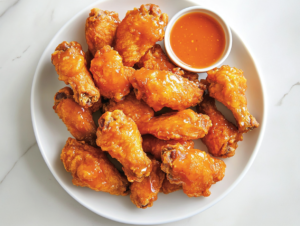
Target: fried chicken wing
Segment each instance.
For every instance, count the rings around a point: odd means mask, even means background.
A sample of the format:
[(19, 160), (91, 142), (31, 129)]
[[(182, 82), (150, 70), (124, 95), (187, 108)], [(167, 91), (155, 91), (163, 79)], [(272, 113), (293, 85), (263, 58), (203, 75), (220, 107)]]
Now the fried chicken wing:
[(190, 109), (187, 109), (182, 111), (176, 112), (171, 112), (157, 116), (152, 118), (149, 122), (145, 123), (141, 130), (141, 134), (151, 134), (160, 139), (165, 140), (189, 140), (198, 139), (204, 137), (207, 133), (212, 124), (208, 116), (207, 115), (199, 114)]
[(107, 151), (111, 156), (119, 161), (123, 165), (123, 169), (127, 178), (131, 182), (136, 181), (141, 182), (143, 178), (149, 176), (151, 169), (151, 161), (143, 150), (142, 147), (142, 139), (137, 127), (133, 120), (125, 115), (121, 110), (116, 110), (112, 112), (107, 112), (102, 115), (99, 120), (99, 126), (97, 130), (97, 144), (103, 151)]
[(93, 120), (91, 108), (85, 108), (76, 103), (73, 97), (73, 93), (72, 89), (68, 87), (64, 87), (57, 92), (54, 97), (54, 104), (53, 108), (59, 117), (63, 121), (66, 126), (68, 130), (77, 140), (84, 141), (92, 145), (96, 145), (96, 126)]
[(144, 178), (141, 182), (133, 182), (130, 187), (131, 192), (130, 197), (131, 200), (133, 204), (135, 204), (138, 208), (142, 208), (144, 209), (148, 207), (152, 207), (153, 206), (153, 202), (157, 200), (157, 195), (159, 192), (162, 186), (165, 177), (165, 173), (161, 170), (160, 166), (160, 162), (154, 159), (152, 159), (152, 170), (149, 176)]
[(154, 116), (154, 112), (152, 108), (147, 105), (143, 100), (137, 100), (133, 91), (131, 93), (127, 95), (124, 99), (119, 102), (115, 102), (115, 101), (111, 99), (108, 103), (104, 104), (103, 109), (105, 112), (108, 111), (112, 112), (115, 110), (122, 110), (124, 114), (132, 119), (136, 124), (139, 130), (140, 130), (141, 132), (145, 122), (147, 122)]
[[(140, 60), (136, 65), (140, 68), (144, 67), (145, 69), (156, 70), (163, 70), (173, 72), (174, 69), (178, 67), (173, 64), (172, 64), (168, 58), (163, 51), (160, 45), (159, 44), (155, 44), (152, 48), (147, 51), (146, 53)], [(179, 75), (180, 75), (198, 84), (199, 84), (198, 75), (197, 73), (190, 72), (179, 69)]]
[(129, 194), (129, 183), (126, 179), (126, 177), (121, 175), (118, 171), (108, 159), (104, 153), (102, 152), (100, 148), (96, 148), (88, 145), (83, 141), (81, 142), (71, 138), (68, 138), (67, 142), (62, 150), (61, 159), (67, 172), (71, 173), (73, 177), (73, 184), (77, 186), (88, 187), (93, 190), (107, 192), (113, 195), (121, 195), (123, 196)]
[(138, 67), (141, 68), (143, 67), (147, 69), (154, 70), (161, 70), (172, 71), (176, 66), (170, 62), (168, 58), (164, 53), (160, 45), (159, 44), (155, 44), (152, 48), (147, 51), (144, 56), (142, 56), (140, 60), (137, 64)]
[(206, 152), (200, 150), (194, 149), (187, 149), (179, 144), (174, 145), (169, 145), (163, 148), (162, 157), (162, 162), (161, 169), (167, 174), (167, 178), (170, 182), (170, 183), (182, 185), (184, 193), (191, 197), (205, 196), (206, 197), (211, 194), (209, 190), (211, 185), (223, 179), (225, 172), (226, 165), (223, 161), (209, 156)]
[(238, 128), (233, 124), (227, 120), (225, 118), (222, 113), (218, 111), (215, 104), (215, 100), (207, 95), (206, 95), (201, 103), (197, 107), (197, 112), (205, 114), (209, 116), (212, 122), (212, 126), (209, 130), (207, 135), (201, 139), (207, 147), (210, 154), (214, 156), (221, 157), (225, 158), (234, 156), (236, 148), (238, 147), (237, 142), (243, 140), (242, 133), (238, 133)]
[(132, 10), (128, 11), (125, 17), (119, 25), (116, 35), (116, 44), (115, 49), (119, 52), (123, 59), (124, 65), (130, 67), (134, 66), (146, 52), (149, 49), (158, 41), (162, 40), (164, 36), (164, 28), (168, 22), (168, 15), (164, 13), (162, 14), (159, 6), (152, 4), (148, 4), (142, 5), (139, 9), (135, 8)]
[(90, 69), (93, 75), (94, 80), (98, 88), (100, 89), (101, 95), (107, 98), (112, 98), (116, 101), (119, 101), (130, 92), (131, 86), (127, 77), (134, 73), (135, 70), (132, 68), (123, 66), (122, 59), (117, 51), (113, 50), (109, 45), (105, 46), (99, 51), (95, 54), (95, 58), (92, 60)]
[[(135, 95), (132, 92), (124, 98), (121, 102), (115, 102), (110, 99), (110, 103), (104, 104), (103, 110), (106, 111), (122, 110), (124, 114), (132, 119), (137, 124), (139, 131), (142, 135), (147, 134), (151, 134), (162, 140), (177, 140), (176, 142), (183, 142), (183, 140), (189, 140), (201, 138), (207, 134), (208, 130), (211, 125), (211, 122), (208, 116), (196, 113), (189, 109), (178, 112), (171, 112), (157, 116), (154, 116), (154, 112), (144, 101), (136, 99)], [(186, 142), (191, 144), (191, 140)], [(164, 144), (164, 141), (160, 142)]]
[(194, 142), (191, 140), (186, 140), (188, 141), (182, 140), (161, 140), (151, 135), (143, 135), (142, 137), (143, 143), (142, 141), (142, 145), (144, 152), (148, 152), (152, 154), (157, 160), (161, 161), (161, 152), (162, 148), (168, 144), (174, 145), (178, 143), (179, 143), (188, 149), (193, 149), (194, 147)]
[(84, 107), (90, 107), (99, 100), (100, 94), (98, 88), (96, 88), (91, 75), (86, 65), (85, 57), (85, 53), (83, 52), (80, 44), (76, 42), (69, 42), (64, 41), (59, 45), (57, 47), (51, 58), (52, 62), (56, 69), (58, 75), (59, 80), (64, 81), (66, 85), (70, 84), (74, 92), (74, 98), (77, 103)]
[(247, 88), (246, 79), (243, 74), (243, 71), (233, 67), (227, 66), (221, 66), (223, 67), (213, 69), (207, 72), (207, 80), (210, 84), (208, 88), (209, 95), (225, 105), (229, 110), (231, 110), (238, 124), (239, 132), (245, 133), (253, 129), (258, 127), (259, 125), (255, 118), (250, 114), (247, 108), (247, 101), (245, 93)]
[(129, 77), (129, 80), (133, 87), (134, 87), (137, 99), (142, 99), (151, 107), (156, 111), (160, 110), (164, 107), (168, 107), (174, 110), (183, 110), (189, 107), (194, 106), (202, 100), (202, 96), (204, 91), (198, 87), (195, 83), (188, 80), (177, 74), (168, 71), (150, 70), (142, 68), (142, 69), (136, 71), (133, 75)]
[(168, 194), (176, 191), (182, 189), (182, 185), (180, 184), (171, 184), (167, 178), (167, 176), (164, 180), (160, 191), (164, 193), (164, 194)]
[(97, 8), (93, 8), (90, 13), (89, 16), (86, 21), (85, 28), (85, 35), (89, 50), (93, 55), (95, 55), (97, 51), (104, 47), (106, 45), (114, 46), (113, 45), (117, 28), (120, 22), (119, 18), (118, 13), (117, 13), (113, 11), (108, 11), (106, 10), (104, 11)]

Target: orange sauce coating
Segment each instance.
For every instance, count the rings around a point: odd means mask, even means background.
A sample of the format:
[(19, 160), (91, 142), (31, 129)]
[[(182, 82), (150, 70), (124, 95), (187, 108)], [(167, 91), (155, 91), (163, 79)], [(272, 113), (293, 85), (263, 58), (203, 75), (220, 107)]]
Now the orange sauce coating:
[(225, 45), (225, 35), (223, 30), (221, 26), (215, 19), (208, 15), (203, 13), (196, 12), (187, 14), (178, 19), (171, 30), (170, 39), (171, 46), (176, 56), (184, 63), (194, 68), (204, 68), (209, 66), (215, 63), (222, 55), (224, 51)]

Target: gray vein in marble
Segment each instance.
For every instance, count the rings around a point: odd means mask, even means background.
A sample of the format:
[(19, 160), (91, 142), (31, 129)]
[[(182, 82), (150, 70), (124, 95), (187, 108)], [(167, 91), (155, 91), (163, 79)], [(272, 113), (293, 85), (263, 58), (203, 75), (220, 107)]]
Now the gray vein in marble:
[(13, 61), (22, 57), (23, 54), (28, 50), (30, 46), (28, 46), (23, 52), (20, 56), (18, 56), (11, 60)]
[(26, 150), (17, 160), (13, 165), (12, 167), (6, 174), (0, 182), (0, 186), (2, 183), (6, 178), (15, 166), (20, 159), (25, 155), (26, 155), (31, 148), (38, 143), (36, 142), (35, 141), (32, 145), (31, 144), (27, 150), (26, 148)]
[(51, 13), (51, 21), (53, 21), (54, 15), (54, 13), (55, 9), (53, 9)]
[(296, 82), (298, 83), (293, 84), (287, 93), (286, 92), (277, 104), (277, 106), (281, 106), (284, 99), (290, 92), (293, 88), (293, 87), (298, 86), (300, 86), (300, 82)]
[(16, 1), (5, 10), (0, 16), (1, 17), (11, 8), (17, 4), (20, 0), (18, 0)]

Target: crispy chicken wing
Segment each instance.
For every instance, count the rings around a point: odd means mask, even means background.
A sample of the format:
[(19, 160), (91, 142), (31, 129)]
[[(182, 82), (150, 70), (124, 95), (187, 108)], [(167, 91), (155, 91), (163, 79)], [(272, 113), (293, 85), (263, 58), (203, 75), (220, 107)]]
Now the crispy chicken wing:
[(139, 208), (141, 208), (145, 209), (145, 208), (153, 206), (153, 202), (157, 200), (157, 195), (159, 192), (162, 186), (163, 181), (165, 177), (165, 173), (161, 170), (160, 166), (160, 162), (154, 159), (152, 159), (152, 170), (149, 176), (145, 178), (140, 182), (133, 182), (130, 187), (131, 192), (130, 197), (131, 201)]
[(129, 80), (133, 87), (134, 87), (137, 99), (142, 99), (151, 107), (156, 111), (160, 110), (164, 107), (168, 107), (174, 110), (183, 110), (189, 107), (194, 106), (202, 100), (203, 90), (199, 88), (196, 84), (181, 76), (176, 73), (173, 73), (168, 71), (150, 70), (142, 68), (142, 69), (136, 71), (133, 75), (129, 77)]
[[(160, 45), (159, 44), (155, 44), (152, 48), (147, 51), (146, 53), (140, 60), (137, 64), (138, 67), (141, 68), (143, 67), (147, 69), (154, 70), (164, 70), (173, 72), (174, 69), (178, 67), (173, 64), (172, 64), (168, 58), (163, 51)], [(180, 69), (179, 72), (180, 75), (198, 84), (199, 84), (198, 75), (199, 74), (191, 72), (185, 71)]]
[(182, 111), (176, 112), (171, 112), (154, 117), (148, 122), (147, 121), (141, 129), (141, 134), (151, 134), (160, 139), (165, 140), (171, 140), (169, 139), (178, 140), (189, 140), (198, 139), (204, 137), (207, 133), (212, 124), (208, 116), (207, 115), (199, 114), (195, 113), (192, 109), (187, 109)]
[(85, 53), (83, 52), (80, 44), (76, 42), (69, 42), (64, 41), (59, 45), (57, 47), (51, 58), (52, 62), (56, 69), (58, 75), (59, 80), (64, 81), (66, 85), (70, 84), (74, 92), (74, 98), (77, 103), (84, 107), (90, 107), (99, 100), (100, 94), (98, 88), (96, 88), (91, 75), (86, 65), (85, 57)]
[(121, 195), (123, 196), (129, 194), (129, 183), (126, 179), (126, 177), (121, 175), (118, 171), (108, 159), (104, 153), (102, 152), (100, 148), (96, 148), (88, 145), (83, 141), (81, 142), (71, 138), (68, 138), (66, 144), (62, 150), (61, 159), (67, 172), (71, 173), (73, 177), (73, 184), (77, 186), (88, 187), (93, 190), (107, 192), (113, 195)]
[(161, 169), (167, 173), (167, 177), (170, 183), (182, 185), (184, 193), (191, 197), (205, 196), (206, 197), (211, 194), (209, 190), (211, 185), (223, 179), (225, 172), (226, 165), (223, 161), (209, 156), (206, 152), (200, 150), (194, 149), (187, 149), (179, 144), (174, 145), (169, 145), (163, 148), (162, 157), (162, 162)]
[(135, 70), (132, 68), (123, 66), (122, 59), (117, 51), (113, 50), (109, 45), (105, 46), (99, 51), (95, 54), (95, 58), (92, 60), (90, 69), (93, 75), (93, 77), (98, 88), (100, 89), (101, 95), (107, 98), (112, 98), (116, 101), (119, 101), (130, 92), (131, 86), (129, 82), (128, 77), (133, 74)]
[(133, 91), (132, 92), (119, 102), (115, 102), (115, 101), (111, 99), (108, 103), (104, 104), (103, 108), (105, 112), (108, 111), (112, 112), (115, 110), (122, 110), (124, 114), (132, 119), (136, 124), (139, 130), (141, 131), (143, 126), (145, 122), (147, 122), (154, 116), (154, 112), (152, 108), (147, 105), (143, 100), (137, 100)]
[[(151, 134), (162, 140), (169, 140), (173, 139), (183, 143), (182, 139), (183, 140), (189, 140), (201, 138), (207, 134), (208, 130), (211, 125), (211, 122), (208, 116), (196, 113), (192, 110), (188, 109), (183, 111), (177, 112), (171, 112), (157, 116), (154, 116), (154, 111), (146, 103), (141, 100), (137, 100), (134, 94), (131, 93), (125, 97), (125, 99), (120, 102), (115, 102), (111, 100), (108, 104), (104, 104), (104, 111), (122, 110), (124, 114), (132, 119), (137, 124), (139, 131), (142, 135), (147, 134)], [(190, 143), (191, 141), (186, 142)]]
[(137, 181), (139, 182), (143, 180), (143, 178), (149, 176), (151, 169), (151, 161), (143, 150), (142, 147), (142, 139), (137, 127), (133, 120), (125, 115), (121, 110), (116, 110), (112, 112), (107, 112), (102, 115), (99, 120), (99, 126), (97, 130), (97, 145), (100, 146), (103, 151), (107, 151), (111, 156), (119, 161), (123, 165), (123, 169), (127, 178), (130, 182)]
[(208, 88), (209, 95), (225, 105), (229, 110), (231, 110), (238, 124), (239, 132), (245, 133), (253, 129), (258, 127), (259, 125), (255, 118), (250, 114), (247, 108), (247, 101), (245, 93), (247, 87), (246, 83), (246, 79), (243, 75), (243, 71), (236, 68), (232, 68), (229, 66), (221, 66), (223, 67), (213, 69), (207, 72), (207, 80), (210, 84)]
[(164, 53), (160, 45), (159, 44), (155, 44), (152, 48), (147, 51), (144, 56), (142, 56), (140, 60), (137, 64), (138, 67), (141, 68), (143, 67), (147, 69), (154, 70), (161, 70), (172, 71), (176, 66), (170, 62), (168, 58)]
[(85, 28), (85, 35), (89, 50), (93, 55), (95, 55), (97, 51), (104, 47), (106, 45), (114, 46), (113, 45), (117, 28), (120, 22), (119, 18), (118, 13), (117, 13), (113, 11), (108, 11), (106, 10), (104, 11), (97, 8), (93, 8), (90, 13), (89, 16), (86, 21)]
[(147, 4), (145, 5), (141, 5), (140, 9), (135, 8), (132, 10), (128, 11), (125, 17), (119, 25), (116, 35), (116, 44), (115, 49), (119, 52), (122, 57), (125, 66), (134, 66), (146, 52), (149, 49), (158, 41), (162, 40), (164, 36), (164, 28), (168, 22), (168, 15), (164, 13), (162, 14), (159, 6), (152, 4)]
[(54, 97), (54, 104), (53, 108), (59, 117), (64, 123), (67, 127), (68, 130), (77, 140), (84, 141), (92, 145), (96, 145), (96, 126), (93, 120), (91, 108), (85, 108), (76, 103), (73, 97), (73, 93), (72, 89), (68, 87), (64, 87), (57, 92)]
[(174, 145), (178, 143), (179, 143), (188, 149), (193, 149), (194, 147), (194, 142), (191, 140), (186, 140), (188, 141), (182, 140), (161, 140), (151, 135), (143, 135), (142, 138), (143, 140), (142, 145), (144, 152), (148, 152), (152, 154), (157, 160), (161, 161), (161, 152), (162, 148), (168, 144)]
[(171, 184), (167, 178), (166, 176), (164, 180), (160, 191), (164, 193), (164, 194), (168, 194), (176, 191), (182, 189), (182, 185), (180, 184)]
[(216, 156), (225, 158), (234, 156), (236, 148), (238, 147), (237, 142), (243, 140), (242, 133), (239, 133), (237, 127), (233, 124), (227, 120), (225, 118), (222, 113), (218, 111), (215, 104), (215, 100), (207, 95), (206, 95), (201, 103), (197, 107), (197, 112), (205, 114), (209, 116), (212, 122), (212, 126), (209, 130), (207, 135), (201, 139), (207, 147), (210, 154)]

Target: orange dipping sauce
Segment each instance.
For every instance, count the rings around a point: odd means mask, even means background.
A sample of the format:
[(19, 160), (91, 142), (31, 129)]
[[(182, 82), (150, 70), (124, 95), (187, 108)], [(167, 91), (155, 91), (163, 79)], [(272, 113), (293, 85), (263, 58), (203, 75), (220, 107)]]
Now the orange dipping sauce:
[(176, 56), (184, 63), (194, 68), (204, 68), (212, 65), (219, 60), (223, 53), (225, 48), (225, 34), (220, 24), (213, 18), (205, 13), (196, 12), (184, 15), (177, 20), (172, 29), (170, 35), (170, 41), (171, 47)]

